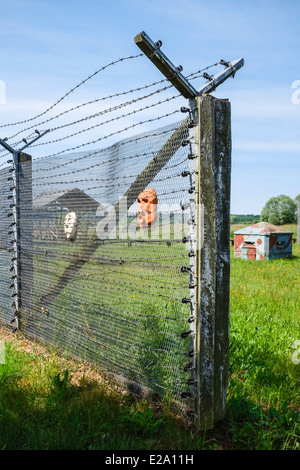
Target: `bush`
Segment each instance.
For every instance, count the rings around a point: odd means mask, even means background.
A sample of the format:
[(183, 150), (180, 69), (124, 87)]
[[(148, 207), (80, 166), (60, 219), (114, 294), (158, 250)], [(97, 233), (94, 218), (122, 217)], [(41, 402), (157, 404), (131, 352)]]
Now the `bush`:
[(262, 210), (260, 218), (261, 221), (268, 222), (275, 225), (281, 225), (296, 222), (296, 216), (297, 204), (289, 197), (284, 195), (280, 195), (269, 199)]

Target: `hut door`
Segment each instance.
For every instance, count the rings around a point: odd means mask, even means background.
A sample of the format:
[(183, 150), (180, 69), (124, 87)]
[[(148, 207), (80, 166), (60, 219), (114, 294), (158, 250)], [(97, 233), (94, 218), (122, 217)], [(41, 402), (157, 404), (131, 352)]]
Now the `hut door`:
[(253, 260), (256, 259), (256, 251), (255, 242), (245, 241), (244, 242), (242, 249), (242, 258), (245, 259)]

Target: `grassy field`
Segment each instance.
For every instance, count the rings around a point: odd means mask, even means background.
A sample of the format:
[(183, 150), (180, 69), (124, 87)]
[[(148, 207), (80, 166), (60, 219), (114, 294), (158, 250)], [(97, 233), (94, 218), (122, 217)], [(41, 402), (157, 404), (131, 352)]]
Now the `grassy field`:
[(211, 431), (198, 434), (192, 426), (187, 427), (168, 406), (154, 406), (144, 401), (137, 401), (122, 390), (115, 390), (86, 363), (75, 363), (59, 356), (55, 350), (47, 349), (2, 331), (0, 337), (5, 340), (6, 358), (5, 364), (0, 364), (0, 449), (105, 449), (110, 450), (161, 449), (176, 450), (229, 449), (300, 450), (299, 410), (300, 352), (296, 342), (300, 340), (300, 244), (293, 246), (293, 259), (287, 260), (263, 261), (259, 262), (234, 259), (232, 250), (231, 271), (230, 346), (230, 365), (226, 418)]

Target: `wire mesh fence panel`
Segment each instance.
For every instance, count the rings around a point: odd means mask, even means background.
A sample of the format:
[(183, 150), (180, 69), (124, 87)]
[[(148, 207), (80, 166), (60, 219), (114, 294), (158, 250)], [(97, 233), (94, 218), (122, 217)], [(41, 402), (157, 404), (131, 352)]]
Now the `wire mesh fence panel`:
[[(74, 357), (91, 362), (127, 385), (132, 392), (158, 394), (164, 404), (167, 399), (196, 420), (199, 430), (212, 429), (214, 421), (224, 417), (228, 360), (230, 157), (231, 151), (230, 104), (206, 95), (243, 66), (243, 58), (232, 63), (223, 60), (185, 76), (160, 52), (161, 42), (154, 43), (144, 32), (134, 38), (136, 43), (165, 76), (145, 85), (135, 82), (140, 74), (132, 74), (132, 60), (143, 61), (143, 54), (131, 55), (108, 63), (79, 82), (52, 104), (34, 116), (0, 125), (7, 134), (0, 142), (0, 322), (21, 330), (26, 336), (55, 346)], [(87, 97), (82, 87), (107, 70), (117, 72), (106, 85), (106, 93), (95, 98)], [(201, 77), (207, 80), (198, 91), (187, 82)], [(213, 77), (204, 72), (219, 64), (226, 67)], [(127, 75), (131, 77), (131, 89), (119, 89)], [(76, 91), (77, 99), (67, 102)], [(23, 152), (30, 146), (30, 155)], [(188, 117), (178, 120), (182, 113)]]
[(20, 239), (32, 238), (31, 252), (33, 256), (26, 265), (26, 250), (23, 250), (23, 274), (32, 272), (32, 288), (23, 293), (23, 298), (30, 297), (31, 308), (22, 310), (22, 327), (27, 335), (61, 347), (76, 357), (94, 362), (106, 370), (180, 402), (182, 393), (188, 389), (190, 340), (188, 335), (181, 335), (189, 329), (189, 305), (181, 300), (189, 297), (189, 275), (182, 272), (182, 266), (189, 266), (188, 246), (181, 241), (190, 231), (190, 216), (186, 204), (191, 198), (190, 179), (183, 176), (190, 170), (187, 147), (181, 145), (189, 132), (186, 120), (131, 137), (102, 150), (34, 160), (32, 164), (32, 206), (24, 207)]

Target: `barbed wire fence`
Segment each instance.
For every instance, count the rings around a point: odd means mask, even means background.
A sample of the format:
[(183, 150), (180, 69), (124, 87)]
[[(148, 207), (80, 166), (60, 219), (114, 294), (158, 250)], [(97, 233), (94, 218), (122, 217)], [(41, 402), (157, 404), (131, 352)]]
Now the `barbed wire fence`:
[[(182, 412), (201, 421), (200, 426), (211, 428), (218, 412), (205, 396), (199, 400), (200, 380), (207, 386), (212, 377), (199, 379), (200, 360), (206, 353), (196, 332), (201, 322), (197, 317), (205, 290), (204, 263), (200, 256), (208, 256), (199, 245), (199, 233), (203, 230), (203, 243), (216, 232), (214, 227), (209, 234), (200, 220), (209, 208), (205, 201), (208, 197), (214, 200), (214, 211), (209, 218), (216, 217), (216, 210), (226, 226), (226, 201), (215, 203), (215, 195), (206, 195), (200, 198), (202, 177), (223, 188), (224, 168), (207, 175), (199, 147), (204, 135), (199, 134), (199, 103), (190, 100), (190, 108), (183, 106), (186, 102), (173, 84), (179, 72), (167, 78), (113, 93), (59, 109), (69, 96), (109, 67), (117, 74), (124, 63), (139, 60), (145, 54), (137, 54), (110, 62), (77, 84), (53, 104), (33, 117), (1, 125), (0, 129), (9, 136), (1, 141), (0, 160), (0, 228), (1, 322), (19, 329), (30, 338), (57, 346), (74, 357), (90, 361), (115, 378), (125, 381), (132, 392), (159, 396), (162, 403), (169, 399)], [(204, 78), (213, 90), (218, 84), (216, 78), (207, 75), (206, 70), (222, 65), (232, 74), (236, 71), (229, 62), (220, 61), (187, 75), (188, 80)], [(213, 103), (215, 120), (221, 120), (223, 110)], [(231, 158), (229, 145), (222, 149), (224, 160)], [(222, 132), (228, 142), (229, 129), (227, 120)], [(214, 246), (215, 251), (222, 249), (222, 256), (228, 252), (226, 247)], [(149, 210), (152, 196), (143, 192), (154, 190), (153, 204)], [(23, 151), (29, 147), (34, 159)], [(220, 294), (226, 304), (226, 292)], [(222, 391), (226, 381), (224, 369)], [(206, 138), (211, 131), (203, 129)]]

